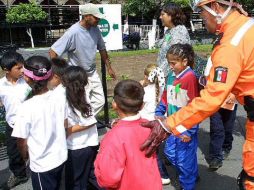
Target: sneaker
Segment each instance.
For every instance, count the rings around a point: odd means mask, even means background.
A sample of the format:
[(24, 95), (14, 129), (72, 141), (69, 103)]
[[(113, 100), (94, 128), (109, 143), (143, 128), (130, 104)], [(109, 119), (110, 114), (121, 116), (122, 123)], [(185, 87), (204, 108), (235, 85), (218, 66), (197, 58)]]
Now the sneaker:
[(230, 150), (223, 150), (222, 153), (223, 160), (227, 159), (230, 153)]
[(171, 183), (169, 182), (171, 182), (169, 178), (161, 178), (162, 182), (163, 185), (167, 185)]
[(28, 177), (27, 176), (23, 177), (17, 177), (13, 174), (12, 173), (8, 180), (6, 185), (8, 189), (10, 189), (20, 184), (24, 183), (28, 181)]
[(222, 162), (222, 161), (218, 159), (214, 159), (210, 161), (212, 162), (209, 163), (209, 169), (216, 170), (221, 167), (223, 163)]

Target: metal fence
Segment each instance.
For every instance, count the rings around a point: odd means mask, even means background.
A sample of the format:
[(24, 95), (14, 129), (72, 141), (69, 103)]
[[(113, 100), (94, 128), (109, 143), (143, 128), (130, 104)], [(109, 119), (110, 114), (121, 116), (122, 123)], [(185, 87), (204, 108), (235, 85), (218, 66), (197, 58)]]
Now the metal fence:
[[(40, 45), (45, 46), (49, 46), (60, 37), (61, 37), (66, 30), (73, 24), (79, 20), (79, 5), (41, 5), (43, 10), (48, 13), (48, 17), (45, 21), (38, 23), (33, 23), (29, 25), (32, 29), (34, 34), (34, 41), (36, 46)], [(26, 46), (30, 44), (30, 40), (25, 30), (26, 25), (16, 24), (11, 24), (6, 23), (6, 14), (8, 7), (4, 5), (0, 5), (0, 45), (14, 42), (20, 46)], [(198, 13), (192, 13), (189, 17), (188, 25), (190, 25), (189, 29), (193, 32), (198, 31), (204, 31), (204, 24)], [(153, 25), (144, 25), (129, 25), (130, 32), (134, 31), (139, 32), (142, 40), (148, 40), (148, 33), (151, 29)], [(158, 25), (156, 28), (156, 38), (158, 39), (160, 35), (160, 29)], [(254, 10), (250, 12), (250, 16), (254, 16)]]

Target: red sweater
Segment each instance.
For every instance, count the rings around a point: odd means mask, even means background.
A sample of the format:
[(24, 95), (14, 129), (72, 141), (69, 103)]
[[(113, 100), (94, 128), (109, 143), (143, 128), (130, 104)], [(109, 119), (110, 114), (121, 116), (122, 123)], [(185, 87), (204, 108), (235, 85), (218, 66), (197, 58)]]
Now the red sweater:
[(146, 120), (141, 119), (130, 121), (120, 120), (112, 130), (106, 134), (104, 138), (101, 143), (100, 150), (97, 156), (95, 163), (95, 174), (97, 178), (99, 185), (107, 189), (130, 190), (162, 190), (162, 185), (155, 154), (149, 158), (145, 157), (145, 153), (140, 151), (140, 146), (147, 138), (150, 133), (150, 129), (140, 126), (140, 123), (146, 121)]

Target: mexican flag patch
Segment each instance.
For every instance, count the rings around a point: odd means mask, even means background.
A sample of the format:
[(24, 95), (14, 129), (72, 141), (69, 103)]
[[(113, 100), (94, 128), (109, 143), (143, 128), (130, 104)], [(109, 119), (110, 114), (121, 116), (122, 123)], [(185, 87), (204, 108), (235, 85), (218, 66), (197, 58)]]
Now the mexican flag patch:
[(220, 82), (225, 83), (227, 78), (228, 68), (222, 67), (216, 67), (215, 70), (214, 80), (212, 81), (216, 82)]

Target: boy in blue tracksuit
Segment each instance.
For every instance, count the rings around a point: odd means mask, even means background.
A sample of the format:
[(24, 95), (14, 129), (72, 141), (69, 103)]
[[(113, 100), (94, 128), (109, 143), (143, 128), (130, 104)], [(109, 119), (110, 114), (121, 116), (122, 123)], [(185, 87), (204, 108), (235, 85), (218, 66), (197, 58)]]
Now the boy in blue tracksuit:
[[(198, 96), (198, 83), (195, 74), (191, 68), (194, 62), (194, 54), (193, 50), (191, 46), (187, 44), (174, 44), (169, 50), (167, 54), (167, 59), (172, 72), (168, 75), (167, 84), (163, 94), (160, 102), (156, 108), (155, 115), (158, 117), (164, 117), (166, 112), (169, 116), (174, 113), (182, 107), (188, 104), (194, 97)], [(169, 160), (177, 169), (179, 173), (179, 179), (181, 186), (184, 190), (194, 190), (196, 182), (198, 176), (197, 151), (198, 139), (197, 132), (199, 127), (197, 125), (188, 130), (183, 132), (181, 136), (177, 137), (173, 135), (169, 136), (166, 142), (164, 152), (166, 156)]]

